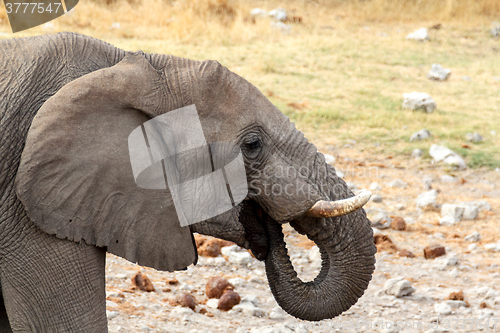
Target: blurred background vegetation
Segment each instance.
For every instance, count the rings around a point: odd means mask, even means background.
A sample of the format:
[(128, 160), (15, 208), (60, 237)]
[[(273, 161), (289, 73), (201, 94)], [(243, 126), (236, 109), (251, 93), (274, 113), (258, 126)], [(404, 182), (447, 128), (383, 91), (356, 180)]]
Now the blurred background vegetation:
[[(500, 168), (500, 39), (491, 38), (490, 32), (493, 22), (500, 21), (500, 0), (294, 0), (280, 1), (268, 0), (81, 0), (72, 12), (45, 25), (12, 35), (4, 9), (0, 9), (0, 39), (68, 31), (73, 31), (96, 37), (124, 49), (171, 54), (197, 60), (214, 59), (254, 84), (303, 131), (320, 148), (351, 144), (371, 154), (401, 155), (409, 157), (415, 147), (424, 150), (423, 163), (428, 163), (428, 149), (432, 143), (442, 144), (463, 155), (470, 167)], [(437, 110), (432, 114), (402, 109), (403, 94), (412, 91), (427, 92), (437, 102)], [(290, 16), (300, 17), (300, 22), (286, 22), (289, 31), (276, 28), (269, 17), (252, 17), (249, 12), (254, 8), (268, 10), (283, 7)], [(431, 81), (425, 76), (434, 62), (452, 70), (451, 78), (444, 82)], [(430, 42), (407, 41), (406, 35), (421, 27), (429, 28)], [(434, 135), (426, 141), (409, 142), (410, 135), (426, 127)], [(465, 140), (466, 133), (478, 131), (486, 139), (480, 143), (470, 143)]]

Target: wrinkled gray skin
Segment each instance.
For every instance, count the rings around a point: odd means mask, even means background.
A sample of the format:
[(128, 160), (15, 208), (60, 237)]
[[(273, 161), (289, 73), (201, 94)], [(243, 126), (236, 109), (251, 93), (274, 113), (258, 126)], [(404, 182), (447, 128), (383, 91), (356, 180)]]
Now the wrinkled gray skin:
[[(166, 55), (125, 52), (99, 40), (72, 33), (0, 41), (0, 274), (3, 302), (0, 306), (0, 331), (73, 332), (107, 332), (105, 305), (105, 256), (106, 250), (143, 265), (166, 270), (182, 269), (197, 260), (189, 229), (180, 227), (168, 191), (143, 190), (136, 187), (121, 185), (131, 174), (125, 139), (133, 128), (158, 115), (191, 104), (196, 105), (207, 141), (230, 142), (239, 145), (243, 152), (249, 184), (249, 196), (233, 209), (211, 220), (191, 225), (190, 231), (227, 239), (252, 250), (258, 259), (265, 260), (268, 279), (273, 294), (280, 306), (293, 316), (307, 320), (318, 320), (334, 317), (351, 307), (366, 289), (374, 268), (374, 246), (370, 225), (362, 209), (341, 217), (322, 219), (306, 217), (305, 213), (317, 200), (336, 200), (353, 196), (345, 184), (301, 132), (251, 84), (213, 61), (197, 62)], [(323, 265), (315, 281), (304, 283), (299, 280), (288, 257), (281, 229), (281, 223), (289, 223), (299, 232), (306, 235), (320, 247)]]

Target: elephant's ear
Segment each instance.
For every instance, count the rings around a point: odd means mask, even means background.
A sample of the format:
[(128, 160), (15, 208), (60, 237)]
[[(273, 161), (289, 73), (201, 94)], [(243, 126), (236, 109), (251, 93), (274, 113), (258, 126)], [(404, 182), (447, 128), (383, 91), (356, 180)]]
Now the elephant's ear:
[(149, 190), (138, 187), (134, 180), (128, 146), (128, 137), (132, 131), (150, 118), (146, 115), (158, 112), (159, 104), (164, 102), (161, 84), (163, 79), (142, 54), (129, 54), (115, 66), (88, 74), (69, 83), (44, 103), (34, 119), (28, 134), (16, 180), (17, 195), (24, 205), (30, 218), (44, 232), (78, 242), (82, 241), (101, 247), (107, 247), (107, 251), (142, 265), (168, 271), (182, 269), (197, 261), (197, 252), (189, 227), (181, 227), (175, 211), (171, 194), (168, 190)]

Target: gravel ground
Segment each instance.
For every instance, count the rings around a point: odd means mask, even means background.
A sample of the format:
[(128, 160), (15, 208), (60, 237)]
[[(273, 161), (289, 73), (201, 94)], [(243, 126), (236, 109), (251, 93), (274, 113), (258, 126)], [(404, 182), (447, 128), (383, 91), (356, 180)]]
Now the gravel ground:
[[(376, 157), (351, 149), (325, 151), (336, 157), (335, 167), (344, 173), (344, 179), (357, 188), (373, 188), (374, 194), (379, 194), (382, 200), (371, 201), (366, 206), (369, 217), (385, 211), (391, 218), (398, 216), (406, 221), (406, 230), (374, 229), (375, 234), (387, 236), (391, 241), (378, 244), (376, 269), (369, 287), (362, 298), (350, 309), (335, 319), (318, 322), (300, 321), (283, 312), (272, 297), (266, 278), (264, 264), (249, 256), (240, 264), (230, 254), (213, 258), (200, 256), (197, 266), (191, 266), (185, 271), (169, 273), (138, 266), (108, 253), (106, 270), (108, 323), (110, 332), (232, 332), (240, 333), (309, 332), (500, 332), (500, 172), (480, 170), (451, 171), (443, 167), (405, 158)], [(437, 204), (477, 201), (486, 201), (492, 208), (488, 210), (481, 210), (475, 220), (464, 220), (452, 225), (440, 225), (440, 209), (420, 209), (415, 204), (416, 197), (430, 189), (438, 190)], [(292, 262), (303, 280), (312, 280), (319, 271), (320, 264), (317, 249), (308, 239), (297, 233), (289, 226), (284, 226), (285, 236)], [(222, 276), (234, 285), (234, 289), (241, 297), (241, 303), (229, 311), (217, 310), (217, 300), (209, 300), (204, 293), (207, 282), (213, 276)], [(138, 271), (147, 276), (156, 290), (148, 292), (134, 287), (131, 280)], [(175, 296), (188, 291), (198, 302), (194, 310), (174, 304)], [(425, 259), (423, 253), (425, 247), (434, 244), (442, 245), (446, 251), (446, 255), (433, 259)], [(463, 301), (447, 300), (451, 296), (462, 291)], [(480, 235), (480, 239), (465, 240), (474, 231)], [(415, 257), (406, 257), (408, 250)]]

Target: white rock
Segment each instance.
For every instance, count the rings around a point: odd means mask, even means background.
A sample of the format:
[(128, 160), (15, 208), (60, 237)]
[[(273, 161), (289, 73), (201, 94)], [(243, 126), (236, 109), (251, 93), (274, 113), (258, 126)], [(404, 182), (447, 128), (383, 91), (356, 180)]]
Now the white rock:
[(437, 196), (438, 194), (436, 190), (430, 190), (419, 195), (416, 200), (416, 206), (420, 208), (424, 208), (430, 205), (432, 206), (436, 206), (437, 204)]
[(378, 194), (374, 194), (371, 198), (371, 201), (378, 203), (382, 202), (383, 200), (382, 196)]
[(427, 28), (421, 28), (419, 29), (418, 29), (412, 33), (408, 34), (406, 38), (409, 39), (420, 41), (424, 41), (429, 40), (429, 37)]
[(431, 137), (431, 133), (427, 129), (423, 129), (413, 134), (410, 138), (410, 142), (426, 139)]
[(341, 171), (337, 169), (336, 171), (335, 171), (338, 177), (343, 178), (344, 177), (344, 173)]
[(408, 184), (400, 179), (397, 179), (388, 184), (389, 187), (394, 187), (403, 188), (403, 189), (407, 187)]
[(464, 240), (470, 242), (478, 242), (481, 238), (480, 233), (476, 231), (471, 234), (465, 237)]
[(458, 169), (465, 169), (466, 167), (465, 161), (453, 151), (446, 147), (434, 144), (430, 148), (429, 152), (430, 156), (434, 159), (435, 162), (439, 162), (443, 161), (446, 164), (458, 167)]
[(393, 278), (386, 281), (384, 285), (384, 289), (385, 293), (399, 297), (408, 296), (412, 294), (416, 289), (412, 286), (410, 282), (400, 277), (398, 278)]
[(485, 244), (484, 247), (486, 250), (496, 252), (500, 252), (500, 242), (498, 243), (493, 243)]
[(255, 8), (251, 10), (250, 14), (255, 17), (259, 16), (264, 17), (268, 15), (268, 12), (262, 9), (258, 8)]
[(422, 157), (423, 153), (424, 152), (420, 149), (414, 149), (412, 153), (412, 158), (418, 158)]
[(325, 158), (325, 162), (329, 164), (331, 164), (335, 162), (335, 157), (333, 155), (329, 154), (325, 154), (324, 156)]
[(232, 278), (227, 281), (232, 284), (235, 287), (239, 287), (245, 285), (247, 281), (244, 279), (238, 277), (236, 278)]
[(447, 80), (451, 73), (451, 69), (444, 68), (439, 64), (433, 64), (431, 68), (431, 69), (427, 75), (428, 78), (433, 80), (442, 81)]
[(380, 229), (384, 229), (389, 228), (392, 221), (392, 219), (389, 215), (388, 213), (382, 212), (378, 212), (371, 218), (372, 224), (372, 226)]
[(449, 175), (442, 175), (440, 178), (441, 182), (448, 183), (456, 183), (458, 182), (457, 178)]
[(274, 21), (270, 23), (272, 27), (273, 27), (279, 30), (283, 33), (285, 34), (289, 34), (291, 33), (291, 29), (290, 25), (284, 23), (280, 21)]
[(381, 188), (378, 183), (374, 182), (372, 182), (369, 187), (369, 189), (370, 191), (381, 190)]
[(286, 312), (284, 311), (279, 307), (274, 307), (271, 311), (269, 315), (269, 318), (275, 320), (284, 320), (286, 317)]
[(425, 93), (417, 92), (407, 93), (403, 94), (404, 99), (403, 104), (403, 108), (413, 110), (424, 109), (428, 113), (432, 113), (437, 107), (436, 103), (431, 97), (431, 96)]
[(281, 8), (276, 8), (276, 9), (269, 11), (268, 15), (272, 18), (277, 21), (281, 21), (282, 22), (286, 21), (286, 20), (288, 16), (285, 9)]
[(479, 297), (490, 298), (494, 298), (500, 295), (493, 289), (489, 287), (485, 286), (486, 287), (482, 287), (477, 290), (477, 296)]
[(253, 316), (260, 317), (264, 316), (264, 311), (257, 307), (251, 303), (247, 302), (245, 302), (237, 305), (232, 308), (233, 311), (237, 312), (241, 312), (247, 315), (251, 315)]
[(397, 327), (397, 323), (394, 322), (389, 320), (384, 320), (383, 325), (381, 328), (380, 332), (385, 333), (397, 333), (399, 332), (399, 328)]
[(258, 296), (252, 295), (246, 295), (241, 299), (241, 303), (246, 302), (251, 303), (255, 306), (257, 307), (261, 304), (258, 303), (260, 303), (257, 297)]
[(468, 247), (469, 252), (470, 251), (474, 251), (478, 249), (479, 248), (476, 244), (472, 243), (474, 244), (470, 244)]
[(433, 264), (434, 267), (439, 270), (442, 271), (449, 267), (458, 265), (459, 262), (457, 257), (454, 253), (450, 255), (444, 256), (434, 259)]
[(209, 299), (206, 303), (207, 306), (213, 309), (217, 309), (218, 308), (218, 304), (219, 300), (214, 298), (210, 298), (212, 299)]
[(117, 311), (110, 311), (106, 310), (107, 319), (110, 320), (118, 316), (119, 314), (119, 312)]
[(468, 304), (464, 301), (456, 300), (446, 300), (442, 303), (445, 303), (451, 307), (453, 309), (458, 309), (460, 307), (466, 307), (467, 305)]
[(475, 143), (483, 141), (483, 138), (479, 133), (475, 132), (473, 133), (467, 133), (466, 136), (466, 140), (470, 142), (474, 142)]
[(474, 220), (477, 218), (479, 210), (478, 207), (471, 205), (463, 204), (460, 206), (464, 208), (464, 211), (462, 217), (465, 220)]
[[(175, 306), (171, 311), (170, 313), (173, 314), (181, 316), (182, 315), (189, 315), (194, 314), (194, 312), (191, 308), (179, 306)], [(219, 301), (217, 300), (216, 300), (217, 302)], [(217, 307), (218, 306), (214, 307), (217, 308)], [(207, 303), (208, 305), (208, 302)]]
[(496, 39), (500, 37), (500, 22), (493, 22), (492, 24), (492, 28), (490, 32), (492, 37)]
[(245, 265), (251, 262), (252, 258), (249, 252), (246, 250), (236, 245), (231, 245), (233, 246), (227, 246), (222, 248), (221, 251), (222, 254), (228, 257), (228, 261), (231, 263), (236, 264)]
[(480, 201), (461, 202), (460, 204), (463, 205), (465, 205), (477, 207), (479, 211), (487, 211), (491, 210), (491, 206), (488, 202), (482, 200)]
[(398, 203), (395, 205), (395, 209), (398, 210), (403, 210), (405, 209), (405, 205), (400, 203)]
[(459, 272), (457, 268), (456, 267), (450, 272), (450, 276), (454, 278), (457, 278), (459, 276)]
[(448, 204), (446, 203), (441, 206), (441, 217), (446, 218), (451, 221), (453, 225), (454, 224), (461, 221), (464, 211), (464, 207), (454, 204)]
[(114, 29), (120, 30), (121, 28), (121, 24), (117, 22), (114, 22), (110, 27), (111, 30), (115, 30)]
[(452, 313), (452, 309), (451, 306), (444, 302), (442, 303), (436, 303), (434, 306), (434, 310), (440, 315), (448, 315)]

